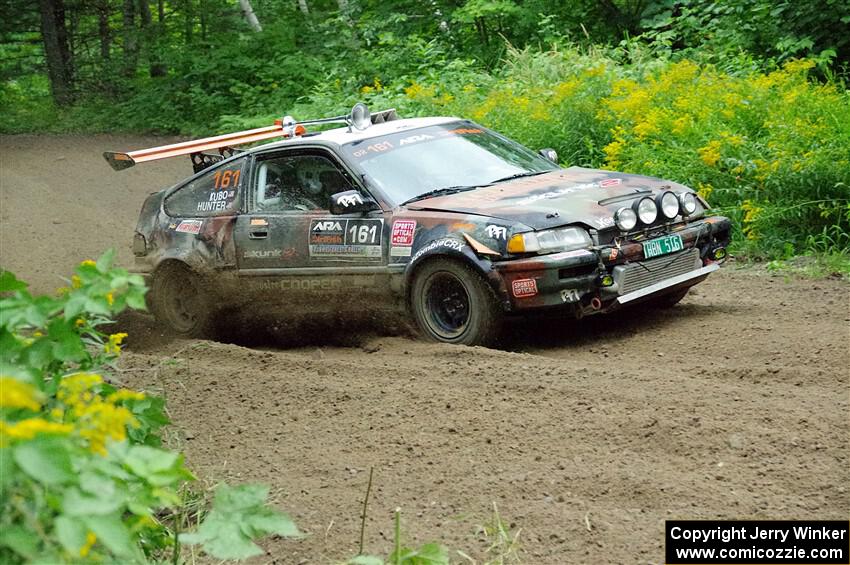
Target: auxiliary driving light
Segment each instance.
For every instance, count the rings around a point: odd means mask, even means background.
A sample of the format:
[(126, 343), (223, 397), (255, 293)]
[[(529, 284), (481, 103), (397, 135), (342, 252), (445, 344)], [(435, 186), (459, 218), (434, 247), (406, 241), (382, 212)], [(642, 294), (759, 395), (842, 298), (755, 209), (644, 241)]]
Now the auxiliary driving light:
[(680, 204), (678, 199), (674, 193), (670, 191), (663, 191), (656, 199), (657, 204), (664, 218), (671, 220), (675, 218), (679, 213)]
[(681, 211), (683, 215), (689, 215), (693, 214), (696, 210), (697, 206), (697, 202), (696, 198), (693, 193), (685, 192), (679, 194), (678, 198), (680, 203)]
[(598, 281), (600, 286), (604, 287), (608, 287), (613, 286), (614, 282), (614, 277), (610, 274), (604, 274), (599, 277)]
[(658, 214), (658, 209), (653, 199), (648, 196), (637, 201), (634, 205), (635, 211), (638, 217), (643, 224), (650, 225), (656, 221)]
[(727, 250), (723, 247), (717, 247), (712, 253), (712, 258), (717, 261), (724, 260), (727, 256)]
[(615, 226), (622, 231), (628, 232), (635, 228), (637, 221), (637, 215), (633, 209), (624, 207), (616, 211), (614, 216)]

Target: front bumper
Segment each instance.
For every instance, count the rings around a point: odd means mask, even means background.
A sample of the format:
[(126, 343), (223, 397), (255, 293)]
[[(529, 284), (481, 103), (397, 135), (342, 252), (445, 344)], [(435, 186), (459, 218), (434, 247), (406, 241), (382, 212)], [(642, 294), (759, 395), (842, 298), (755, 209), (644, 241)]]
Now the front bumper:
[(727, 218), (716, 216), (689, 223), (667, 232), (681, 236), (684, 247), (681, 251), (649, 259), (644, 258), (642, 241), (628, 241), (585, 249), (493, 263), (494, 272), (501, 280), (503, 306), (506, 311), (521, 311), (550, 308), (568, 308), (578, 315), (611, 310), (625, 304), (695, 285), (719, 268), (721, 260), (715, 259), (729, 244), (731, 225)]

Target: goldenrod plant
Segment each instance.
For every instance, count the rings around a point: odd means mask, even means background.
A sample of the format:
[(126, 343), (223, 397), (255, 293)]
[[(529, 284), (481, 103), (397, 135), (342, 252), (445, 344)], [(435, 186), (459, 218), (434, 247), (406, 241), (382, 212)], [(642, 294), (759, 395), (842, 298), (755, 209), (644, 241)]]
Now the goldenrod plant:
[(294, 523), (286, 516), (266, 506), (267, 488), (258, 485), (218, 486), (212, 508), (196, 530), (178, 536), (173, 524), (162, 522), (162, 516), (181, 516), (181, 486), (195, 478), (185, 465), (183, 454), (160, 446), (159, 428), (168, 423), (161, 398), (111, 384), (111, 364), (119, 357), (126, 333), (108, 333), (103, 329), (127, 307), (144, 309), (144, 280), (112, 265), (113, 253), (108, 251), (98, 261), (82, 261), (69, 281), (52, 296), (32, 296), (25, 283), (6, 270), (0, 274), (0, 563), (142, 563), (167, 560), (179, 563), (181, 543), (199, 543), (208, 554), (221, 559), (243, 559), (263, 552), (251, 539), (273, 533), (283, 536), (300, 535)]

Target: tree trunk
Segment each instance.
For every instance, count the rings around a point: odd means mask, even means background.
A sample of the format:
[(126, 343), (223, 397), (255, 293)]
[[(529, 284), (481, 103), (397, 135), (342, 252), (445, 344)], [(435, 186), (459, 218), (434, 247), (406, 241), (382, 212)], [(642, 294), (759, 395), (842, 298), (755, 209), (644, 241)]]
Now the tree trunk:
[(309, 14), (309, 8), (307, 2), (307, 0), (298, 0), (298, 2), (299, 10), (306, 16), (310, 15)]
[(135, 73), (137, 61), (138, 48), (135, 25), (135, 4), (134, 0), (124, 0), (123, 16), (124, 66), (124, 72), (126, 76), (132, 77)]
[[(256, 32), (262, 31), (262, 28), (258, 19), (256, 15), (253, 10), (250, 0), (240, 0), (240, 5), (244, 16), (246, 20), (252, 29)], [(306, 6), (306, 0), (302, 0), (305, 2), (305, 8)]]
[(70, 54), (67, 43), (67, 33), (65, 25), (63, 0), (40, 0), (39, 4), (41, 16), (41, 28), (52, 96), (57, 105), (64, 106), (72, 103), (72, 83), (73, 71), (71, 67)]
[(166, 76), (167, 72), (167, 65), (161, 61), (161, 43), (165, 34), (165, 11), (164, 0), (157, 0), (157, 13), (156, 34), (154, 57), (155, 61), (151, 63), (150, 70), (150, 76), (153, 78)]
[(102, 0), (97, 7), (99, 39), (100, 43), (100, 55), (103, 61), (109, 61), (111, 53), (111, 32), (109, 24), (109, 5), (108, 1)]

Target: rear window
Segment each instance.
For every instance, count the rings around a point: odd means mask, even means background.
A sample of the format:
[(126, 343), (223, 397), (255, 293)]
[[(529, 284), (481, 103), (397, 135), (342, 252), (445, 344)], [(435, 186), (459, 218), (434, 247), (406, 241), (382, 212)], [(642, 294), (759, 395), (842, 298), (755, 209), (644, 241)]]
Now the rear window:
[(233, 214), (236, 210), (240, 186), (242, 182), (243, 171), (247, 158), (241, 158), (215, 168), (194, 179), (170, 195), (165, 202), (165, 211), (172, 216), (182, 216), (203, 217)]

